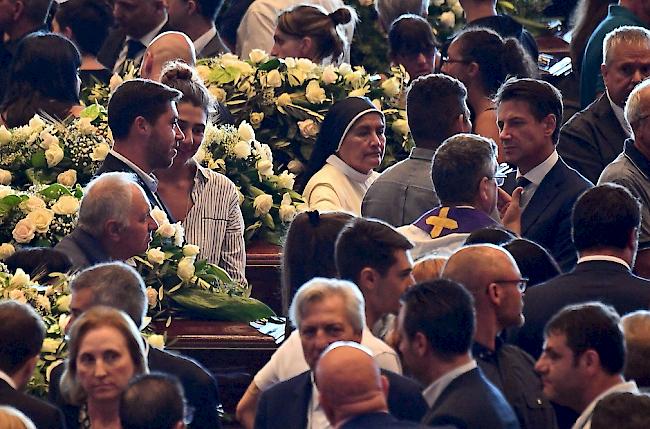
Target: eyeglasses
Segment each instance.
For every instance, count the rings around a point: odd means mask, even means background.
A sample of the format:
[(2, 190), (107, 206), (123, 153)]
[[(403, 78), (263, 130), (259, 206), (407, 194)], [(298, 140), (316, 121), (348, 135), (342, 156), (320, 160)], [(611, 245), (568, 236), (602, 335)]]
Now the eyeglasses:
[(469, 63), (472, 61), (460, 59), (451, 59), (448, 55), (441, 57), (441, 65), (445, 63)]
[(494, 179), (497, 186), (500, 187), (505, 183), (505, 178), (508, 176), (505, 174), (497, 171), (492, 177), (488, 178), (489, 180)]
[(529, 280), (528, 278), (520, 278), (522, 279), (502, 280), (495, 280), (491, 282), (494, 283), (498, 284), (503, 283), (515, 283), (518, 289), (522, 294), (527, 289), (527, 285)]

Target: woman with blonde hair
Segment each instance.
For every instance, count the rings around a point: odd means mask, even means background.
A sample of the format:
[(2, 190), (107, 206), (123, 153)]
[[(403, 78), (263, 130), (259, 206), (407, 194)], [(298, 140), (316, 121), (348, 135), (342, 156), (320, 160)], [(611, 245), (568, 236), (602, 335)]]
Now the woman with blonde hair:
[(342, 26), (356, 20), (357, 16), (353, 8), (347, 7), (340, 8), (331, 13), (327, 13), (322, 7), (315, 5), (298, 5), (280, 13), (274, 35), (274, 45), (270, 54), (279, 58), (293, 57), (298, 58), (307, 58), (316, 63), (339, 64), (343, 58), (345, 52), (349, 50), (349, 41)]
[(121, 428), (119, 416), (119, 407), (120, 395), (134, 376), (148, 372), (144, 341), (133, 321), (125, 313), (109, 307), (97, 306), (83, 313), (73, 324), (70, 335), (69, 354), (61, 382), (61, 392), (67, 404), (63, 407), (67, 428), (91, 428), (95, 429), (112, 428)]

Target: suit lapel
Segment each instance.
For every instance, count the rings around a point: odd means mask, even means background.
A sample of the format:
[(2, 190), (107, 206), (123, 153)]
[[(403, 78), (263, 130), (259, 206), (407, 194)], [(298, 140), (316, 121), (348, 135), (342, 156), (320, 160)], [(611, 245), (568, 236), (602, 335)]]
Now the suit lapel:
[(457, 384), (465, 383), (469, 378), (474, 377), (474, 374), (478, 372), (478, 367), (464, 373), (452, 380), (449, 384), (440, 394), (432, 406), (430, 407), (422, 421), (423, 424), (427, 424), (431, 422), (439, 407), (443, 404), (445, 399), (454, 389)]
[(521, 223), (522, 235), (525, 236), (530, 228), (535, 224), (548, 206), (561, 190), (562, 180), (564, 168), (564, 162), (559, 158), (558, 161), (544, 178), (536, 190), (532, 198), (522, 213)]

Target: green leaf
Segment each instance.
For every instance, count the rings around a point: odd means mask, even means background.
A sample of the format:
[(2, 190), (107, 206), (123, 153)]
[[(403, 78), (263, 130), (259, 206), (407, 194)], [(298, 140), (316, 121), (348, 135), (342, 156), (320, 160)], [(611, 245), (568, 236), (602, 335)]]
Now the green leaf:
[(42, 195), (48, 199), (52, 200), (56, 200), (63, 195), (72, 195), (69, 189), (62, 185), (57, 183), (55, 183), (38, 192)]
[(31, 158), (31, 165), (36, 168), (44, 168), (47, 166), (47, 162), (45, 156), (45, 151), (41, 150), (39, 150), (34, 153)]
[(258, 70), (267, 71), (268, 71), (279, 68), (281, 64), (281, 63), (278, 58), (274, 58), (258, 66)]
[(185, 288), (170, 296), (171, 299), (193, 317), (214, 320), (248, 322), (262, 318), (275, 316), (275, 314), (267, 305), (255, 299), (232, 296), (222, 293), (215, 293), (199, 289)]

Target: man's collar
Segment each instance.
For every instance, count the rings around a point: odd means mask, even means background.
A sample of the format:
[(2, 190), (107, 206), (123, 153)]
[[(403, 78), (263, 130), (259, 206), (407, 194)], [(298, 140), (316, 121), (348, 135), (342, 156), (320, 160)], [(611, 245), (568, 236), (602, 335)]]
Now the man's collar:
[(110, 152), (110, 154), (121, 161), (134, 171), (140, 178), (150, 190), (150, 191), (154, 193), (157, 191), (158, 181), (156, 177), (152, 174), (153, 173), (149, 174), (144, 171), (138, 166), (126, 157), (113, 149)]
[(213, 25), (209, 30), (199, 37), (193, 42), (195, 49), (197, 55), (199, 55), (205, 48), (208, 44), (217, 34), (216, 28)]
[(17, 390), (17, 388), (15, 382), (9, 375), (4, 372), (0, 370), (0, 380), (3, 380), (8, 384), (15, 390)]
[(633, 139), (627, 139), (625, 142), (625, 146), (624, 151), (625, 155), (636, 167), (641, 173), (645, 176), (646, 180), (650, 180), (650, 160), (645, 157), (635, 146)]
[(429, 407), (432, 407), (445, 389), (449, 386), (453, 380), (477, 367), (477, 361), (471, 358), (471, 361), (457, 367), (440, 377), (423, 390), (422, 394)]
[(577, 265), (584, 262), (597, 261), (605, 261), (617, 263), (624, 266), (629, 270), (631, 269), (628, 263), (622, 259), (614, 256), (606, 255), (592, 255), (590, 256), (586, 256), (578, 258)]
[(410, 153), (409, 158), (414, 159), (418, 159), (430, 161), (433, 159), (433, 155), (435, 154), (435, 150), (426, 148), (418, 147), (413, 147)]
[(623, 108), (615, 104), (611, 99), (608, 91), (605, 92), (613, 112), (620, 125), (629, 138), (631, 135), (631, 128), (625, 117)]
[(559, 156), (555, 148), (552, 153), (541, 163), (526, 173), (522, 175), (518, 168), (516, 176), (518, 178), (522, 176), (528, 179), (532, 183), (538, 187), (545, 177), (555, 165), (559, 159)]

